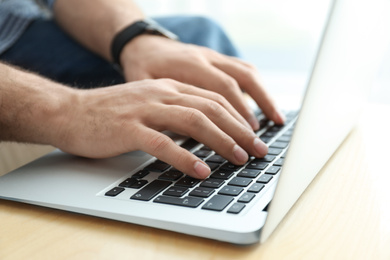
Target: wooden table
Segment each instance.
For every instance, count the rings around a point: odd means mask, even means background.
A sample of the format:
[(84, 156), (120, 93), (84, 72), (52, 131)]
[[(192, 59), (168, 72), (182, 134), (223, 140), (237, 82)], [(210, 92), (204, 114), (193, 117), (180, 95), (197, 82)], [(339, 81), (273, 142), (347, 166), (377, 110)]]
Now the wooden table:
[(125, 223), (13, 202), (0, 200), (0, 259), (184, 259), (390, 259), (390, 156), (390, 124), (389, 120), (390, 105), (370, 104), (357, 127), (353, 130), (337, 152), (330, 160), (308, 188), (270, 238), (265, 244), (242, 247), (216, 241)]

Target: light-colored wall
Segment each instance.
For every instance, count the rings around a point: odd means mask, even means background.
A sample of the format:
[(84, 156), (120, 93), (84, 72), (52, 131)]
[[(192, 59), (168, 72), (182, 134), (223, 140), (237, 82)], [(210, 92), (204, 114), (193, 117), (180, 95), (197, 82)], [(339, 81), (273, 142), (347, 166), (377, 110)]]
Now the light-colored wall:
[[(319, 0), (315, 1), (309, 0), (247, 0), (243, 1), (209, 0), (136, 0), (147, 15), (156, 16), (178, 14), (202, 14), (217, 20), (226, 30), (240, 49), (245, 59), (258, 67), (271, 93), (284, 95), (302, 91), (305, 85), (322, 29), (331, 0)], [(372, 89), (371, 101), (390, 104), (390, 47), (384, 58), (384, 62)]]

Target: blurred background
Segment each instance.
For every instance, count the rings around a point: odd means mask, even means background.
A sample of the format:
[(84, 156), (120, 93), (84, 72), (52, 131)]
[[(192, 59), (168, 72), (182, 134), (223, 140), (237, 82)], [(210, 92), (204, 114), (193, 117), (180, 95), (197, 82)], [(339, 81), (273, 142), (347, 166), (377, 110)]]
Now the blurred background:
[[(178, 14), (203, 15), (213, 19), (223, 26), (241, 52), (243, 58), (258, 67), (266, 86), (271, 93), (278, 96), (279, 105), (283, 106), (284, 102), (290, 100), (292, 95), (302, 95), (307, 82), (310, 70), (329, 8), (330, 0), (319, 0), (315, 1), (307, 0), (245, 0), (241, 1), (211, 0), (135, 0), (148, 16), (162, 16)], [(5, 173), (52, 150), (51, 146), (26, 145), (2, 142), (0, 146), (0, 176)], [(390, 47), (373, 85), (370, 101), (390, 104)]]
[[(178, 14), (203, 15), (216, 20), (226, 31), (241, 52), (242, 58), (258, 67), (268, 90), (275, 95), (287, 96), (292, 94), (303, 93), (316, 52), (323, 27), (329, 10), (330, 0), (311, 1), (307, 0), (275, 0), (271, 1), (259, 0), (232, 1), (216, 0), (135, 0), (146, 14), (152, 17)], [(390, 104), (390, 48), (389, 48), (377, 77), (373, 85), (370, 100), (372, 101)]]

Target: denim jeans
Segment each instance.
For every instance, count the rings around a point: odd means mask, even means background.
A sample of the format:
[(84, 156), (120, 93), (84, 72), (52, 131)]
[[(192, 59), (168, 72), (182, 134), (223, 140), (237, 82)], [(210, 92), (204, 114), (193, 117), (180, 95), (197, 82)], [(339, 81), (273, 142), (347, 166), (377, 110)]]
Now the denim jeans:
[[(37, 73), (58, 82), (72, 86), (83, 88), (97, 87), (123, 83), (124, 79), (114, 66), (99, 56), (93, 53), (79, 44), (69, 36), (52, 20), (36, 20), (30, 24), (28, 28), (14, 45), (8, 50), (0, 56), (0, 60), (26, 69)], [(235, 48), (222, 29), (214, 22), (206, 18), (193, 16), (174, 16), (154, 19), (166, 28), (179, 36), (180, 41), (208, 47), (226, 55), (237, 56), (238, 54)]]

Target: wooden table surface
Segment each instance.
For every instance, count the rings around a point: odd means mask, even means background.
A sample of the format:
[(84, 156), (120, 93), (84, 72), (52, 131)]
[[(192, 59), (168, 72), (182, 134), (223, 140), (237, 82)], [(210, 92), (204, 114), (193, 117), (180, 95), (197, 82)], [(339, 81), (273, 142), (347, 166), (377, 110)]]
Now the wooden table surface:
[[(370, 104), (358, 125), (351, 133), (336, 153), (317, 176), (267, 242), (245, 247), (240, 247), (226, 243), (125, 223), (8, 201), (0, 200), (0, 259), (165, 259), (169, 260), (180, 259), (390, 259), (390, 171), (388, 167), (390, 163), (390, 124), (389, 120), (390, 105)], [(7, 156), (7, 163), (1, 162), (8, 167), (12, 156)], [(3, 147), (0, 152), (5, 152)]]

